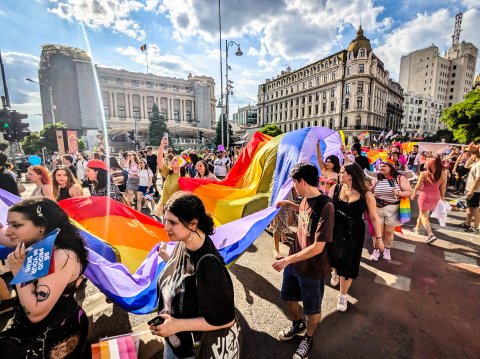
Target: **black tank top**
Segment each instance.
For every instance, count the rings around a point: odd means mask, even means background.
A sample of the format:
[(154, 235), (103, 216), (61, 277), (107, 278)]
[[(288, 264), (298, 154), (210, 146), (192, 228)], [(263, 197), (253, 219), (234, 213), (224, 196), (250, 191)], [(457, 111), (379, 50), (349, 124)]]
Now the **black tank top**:
[(60, 187), (59, 190), (57, 201), (59, 201), (65, 199), (71, 198), (70, 194), (69, 193), (69, 189), (65, 187), (64, 188)]

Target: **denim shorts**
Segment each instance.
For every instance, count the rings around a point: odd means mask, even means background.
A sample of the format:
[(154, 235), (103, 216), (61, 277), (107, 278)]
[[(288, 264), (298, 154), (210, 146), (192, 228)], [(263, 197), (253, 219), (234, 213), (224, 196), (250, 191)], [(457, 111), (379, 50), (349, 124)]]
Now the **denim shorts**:
[(315, 279), (302, 276), (296, 273), (292, 265), (288, 265), (284, 270), (283, 281), (281, 291), (281, 298), (285, 301), (302, 301), (303, 303), (304, 314), (311, 315), (320, 314), (324, 291), (324, 279)]

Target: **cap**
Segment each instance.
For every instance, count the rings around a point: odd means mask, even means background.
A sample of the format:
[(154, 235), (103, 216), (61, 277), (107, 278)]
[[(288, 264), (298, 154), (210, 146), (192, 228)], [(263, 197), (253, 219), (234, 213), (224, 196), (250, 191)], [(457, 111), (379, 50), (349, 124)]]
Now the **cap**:
[(88, 168), (97, 169), (109, 170), (109, 168), (105, 162), (97, 159), (93, 159), (89, 161), (88, 160), (87, 166)]

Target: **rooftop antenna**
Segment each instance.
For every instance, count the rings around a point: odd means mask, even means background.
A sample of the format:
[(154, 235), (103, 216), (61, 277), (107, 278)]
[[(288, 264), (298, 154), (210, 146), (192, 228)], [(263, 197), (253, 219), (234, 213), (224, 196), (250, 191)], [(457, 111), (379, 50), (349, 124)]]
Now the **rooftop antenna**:
[(455, 24), (454, 33), (452, 36), (452, 46), (458, 45), (459, 43), (460, 36), (461, 30), (462, 32), (461, 25), (462, 21), (463, 13), (458, 13), (455, 18)]

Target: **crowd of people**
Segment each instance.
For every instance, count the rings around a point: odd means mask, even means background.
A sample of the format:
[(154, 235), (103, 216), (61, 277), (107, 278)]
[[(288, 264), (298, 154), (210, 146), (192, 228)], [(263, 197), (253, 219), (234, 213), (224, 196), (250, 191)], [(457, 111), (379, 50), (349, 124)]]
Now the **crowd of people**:
[[(89, 348), (87, 344), (88, 320), (73, 298), (88, 262), (84, 243), (56, 201), (82, 196), (107, 196), (139, 211), (149, 205), (152, 216), (163, 222), (170, 241), (179, 242), (170, 256), (163, 245), (159, 249), (159, 255), (167, 264), (158, 280), (158, 317), (149, 323), (153, 333), (166, 338), (164, 358), (207, 358), (214, 342), (225, 343), (233, 338), (234, 342), (222, 349), (225, 357), (240, 358), (242, 334), (235, 313), (233, 285), (223, 260), (210, 238), (214, 231), (213, 220), (198, 197), (180, 190), (179, 177), (188, 177), (220, 181), (226, 177), (240, 154), (238, 148), (230, 153), (219, 147), (216, 151), (205, 149), (199, 153), (191, 149), (177, 154), (164, 137), (157, 151), (150, 147), (140, 151), (122, 151), (118, 157), (109, 157), (101, 147), (89, 158), (80, 152), (74, 156), (53, 154), (50, 168), (38, 165), (29, 167), (27, 177), (35, 186), (30, 198), (11, 207), (8, 213), (8, 227), (1, 230), (2, 240), (15, 250), (8, 256), (9, 276), (15, 275), (23, 264), (28, 248), (56, 228), (62, 229), (55, 243), (55, 272), (32, 282), (7, 288), (8, 276), (0, 280), (0, 301), (15, 300), (13, 325), (0, 334), (0, 351), (10, 358), (42, 357), (46, 352), (52, 357), (84, 357)], [(358, 277), (366, 229), (370, 232), (373, 245), (370, 260), (391, 260), (395, 228), (401, 225), (400, 208), (402, 200), (417, 200), (420, 212), (414, 228), (415, 235), (421, 235), (422, 227), (426, 230), (425, 243), (430, 244), (437, 239), (430, 224), (430, 215), (439, 203), (445, 200), (447, 190), (457, 195), (465, 194), (466, 221), (459, 226), (467, 232), (478, 234), (480, 218), (480, 146), (473, 144), (451, 148), (443, 153), (421, 152), (416, 144), (409, 153), (404, 153), (401, 145), (394, 143), (385, 148), (389, 156), (372, 165), (363, 153), (365, 149), (358, 142), (347, 148), (341, 147), (342, 155), (323, 157), (319, 143), (316, 150), (317, 163), (298, 163), (292, 170), (293, 187), (287, 198), (276, 203), (280, 210), (272, 224), (274, 243), (274, 269), (284, 274), (280, 296), (285, 303), (291, 323), (278, 334), (279, 340), (289, 340), (296, 336), (304, 336), (294, 354), (293, 359), (308, 358), (313, 344), (313, 336), (320, 320), (325, 281), (329, 278), (333, 287), (340, 286), (337, 302), (337, 311), (346, 312), (348, 305), (347, 294), (354, 280)], [(279, 242), (287, 243), (287, 234), (296, 231), (288, 255), (281, 254)], [(0, 153), (0, 179), (10, 176), (5, 155)], [(18, 195), (16, 181), (2, 181), (0, 187)], [(14, 300), (11, 296), (11, 289), (17, 292)]]

